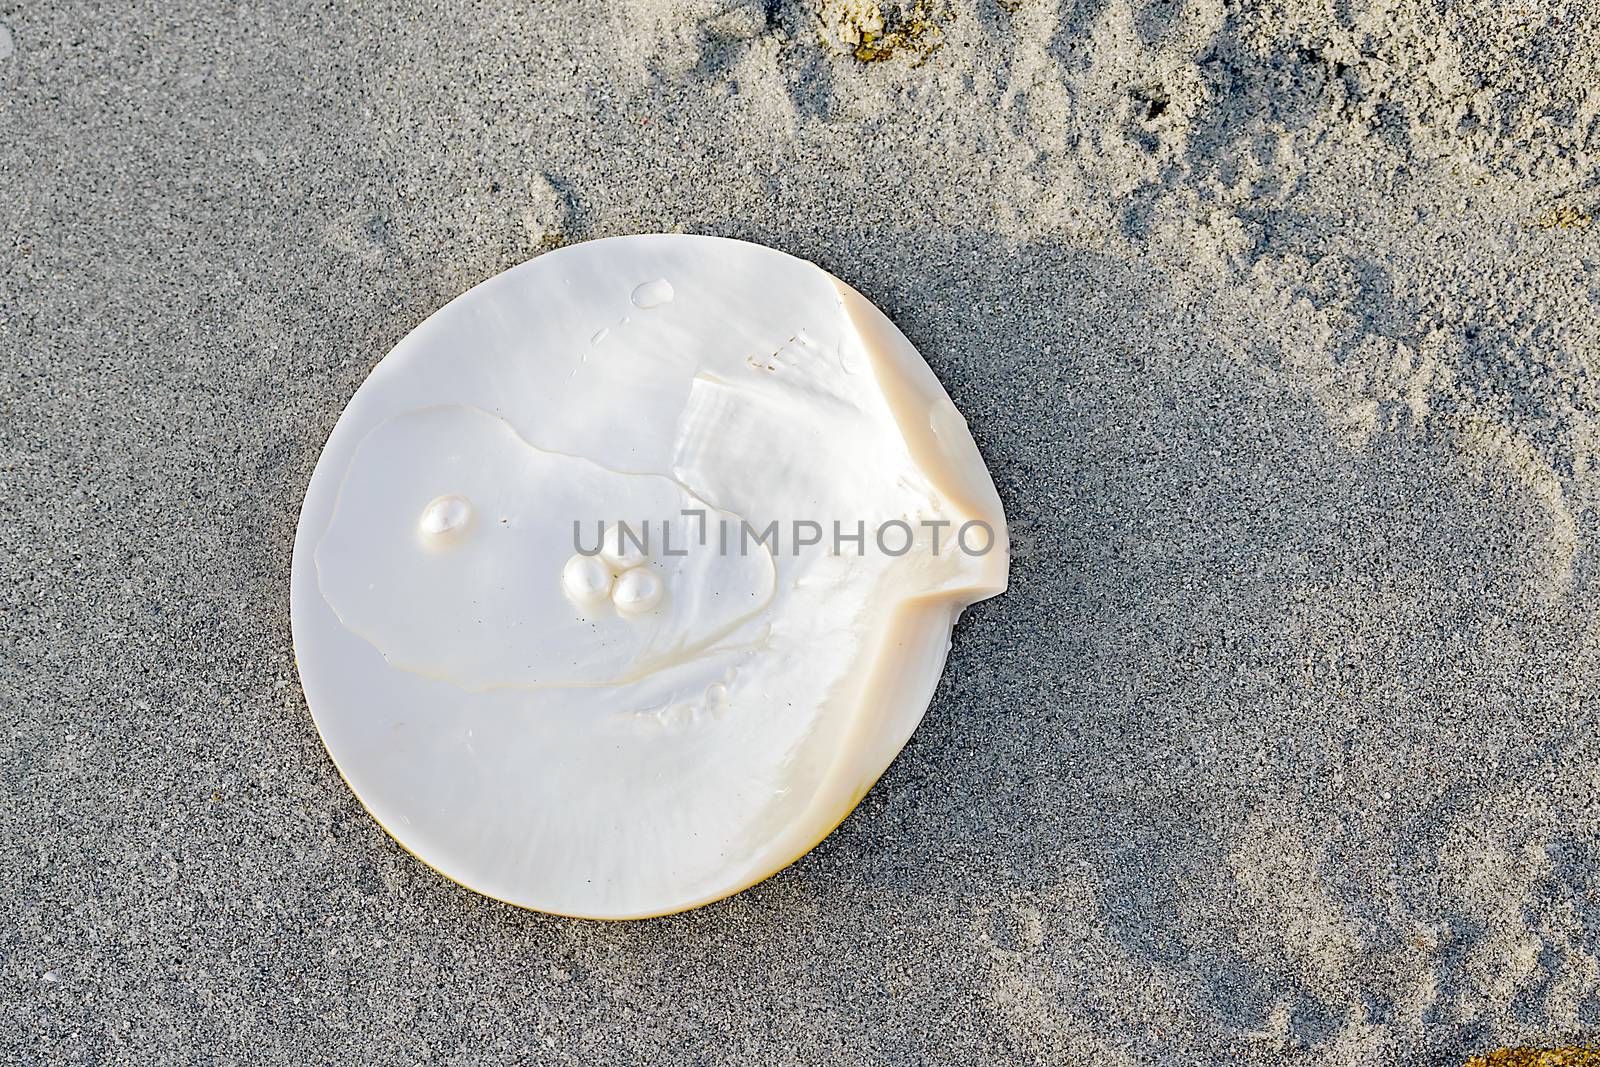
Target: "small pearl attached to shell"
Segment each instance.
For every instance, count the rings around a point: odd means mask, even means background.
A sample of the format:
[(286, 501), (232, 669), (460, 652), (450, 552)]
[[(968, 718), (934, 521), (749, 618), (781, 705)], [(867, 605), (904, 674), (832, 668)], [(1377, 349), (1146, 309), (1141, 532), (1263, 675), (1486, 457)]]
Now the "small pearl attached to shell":
[(642, 526), (636, 527), (622, 522), (606, 528), (603, 534), (599, 551), (600, 557), (619, 571), (639, 566), (646, 561), (645, 547), (649, 544), (647, 527)]
[(571, 557), (564, 566), (562, 573), (562, 587), (569, 598), (583, 606), (594, 606), (605, 602), (611, 596), (613, 581), (612, 573), (603, 561), (596, 557), (578, 554)]
[(433, 542), (442, 543), (459, 537), (471, 524), (473, 513), (472, 505), (465, 497), (458, 494), (446, 494), (435, 498), (423, 509), (419, 521), (419, 528), (424, 537)]
[(626, 616), (643, 614), (655, 608), (662, 600), (665, 590), (660, 578), (650, 568), (641, 566), (627, 570), (618, 577), (611, 592), (612, 603), (619, 613)]

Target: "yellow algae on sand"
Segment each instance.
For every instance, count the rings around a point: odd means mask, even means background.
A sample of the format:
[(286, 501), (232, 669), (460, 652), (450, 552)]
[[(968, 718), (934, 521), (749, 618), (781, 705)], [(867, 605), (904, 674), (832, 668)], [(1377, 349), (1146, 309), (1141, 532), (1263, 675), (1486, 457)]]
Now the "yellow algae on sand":
[(1531, 226), (1542, 230), (1563, 229), (1579, 229), (1587, 227), (1592, 221), (1591, 216), (1569, 205), (1553, 208), (1532, 219)]
[(926, 0), (918, 0), (903, 10), (891, 6), (888, 10), (876, 0), (823, 0), (818, 13), (824, 37), (833, 45), (864, 63), (884, 61), (901, 52), (915, 56), (914, 66), (926, 60), (942, 43), (942, 34), (931, 4)]
[(1462, 1067), (1600, 1067), (1600, 1051), (1592, 1047), (1572, 1047), (1543, 1049), (1530, 1047), (1501, 1048), (1489, 1053), (1469, 1058)]

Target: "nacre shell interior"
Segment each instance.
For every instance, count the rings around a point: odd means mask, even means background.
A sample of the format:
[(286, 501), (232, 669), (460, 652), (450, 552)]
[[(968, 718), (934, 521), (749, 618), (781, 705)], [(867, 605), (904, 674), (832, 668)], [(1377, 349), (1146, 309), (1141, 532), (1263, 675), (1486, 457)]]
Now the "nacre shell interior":
[[(579, 917), (632, 918), (683, 910), (729, 895), (785, 867), (837, 825), (895, 757), (928, 707), (961, 609), (1006, 588), (1009, 554), (1001, 502), (964, 421), (923, 359), (893, 324), (857, 292), (814, 265), (762, 246), (711, 237), (656, 235), (605, 239), (554, 251), (484, 282), (427, 319), (378, 364), (339, 418), (306, 493), (293, 556), (292, 611), (296, 657), (314, 722), (340, 772), (376, 820), (409, 851), (457, 883), (512, 904)], [(629, 543), (618, 523), (645, 531), (649, 544)]]

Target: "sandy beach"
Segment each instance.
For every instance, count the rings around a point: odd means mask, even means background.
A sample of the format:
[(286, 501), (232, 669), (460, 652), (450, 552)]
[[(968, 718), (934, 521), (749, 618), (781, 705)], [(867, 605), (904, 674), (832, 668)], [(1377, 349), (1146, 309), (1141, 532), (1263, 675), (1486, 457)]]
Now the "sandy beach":
[[(879, 0), (617, 0), (610, 4), (0, 3), (0, 671), (0, 1061), (23, 1064), (1457, 1064), (1500, 1047), (1600, 1042), (1600, 10), (1587, 0)], [(842, 827), (792, 868), (730, 900), (671, 918), (616, 925), (558, 919), (493, 903), (438, 877), (385, 836), (338, 777), (300, 695), (289, 633), (289, 558), (302, 494), (338, 413), (378, 359), (431, 312), (484, 278), (573, 241), (658, 230), (737, 236), (814, 260), (880, 305), (919, 348), (965, 416), (998, 486), (1016, 541), (1010, 591), (965, 615), (932, 707), (908, 747)]]

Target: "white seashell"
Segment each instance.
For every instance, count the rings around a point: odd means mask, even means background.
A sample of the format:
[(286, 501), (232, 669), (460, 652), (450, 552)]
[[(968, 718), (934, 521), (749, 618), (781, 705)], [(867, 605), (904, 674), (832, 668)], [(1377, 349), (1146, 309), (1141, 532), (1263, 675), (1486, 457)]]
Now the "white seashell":
[[(371, 373), (333, 430), (306, 495), (294, 552), (292, 611), (297, 659), (313, 716), (334, 761), (375, 818), (408, 849), (449, 877), (498, 900), (557, 913), (616, 919), (680, 911), (738, 891), (794, 861), (843, 818), (903, 746), (931, 699), (960, 609), (1005, 589), (1009, 546), (1000, 502), (964, 422), (910, 342), (862, 296), (813, 265), (756, 245), (714, 238), (667, 235), (607, 239), (558, 250), (483, 283), (420, 325)], [(617, 536), (622, 522), (646, 534), (643, 545)]]

